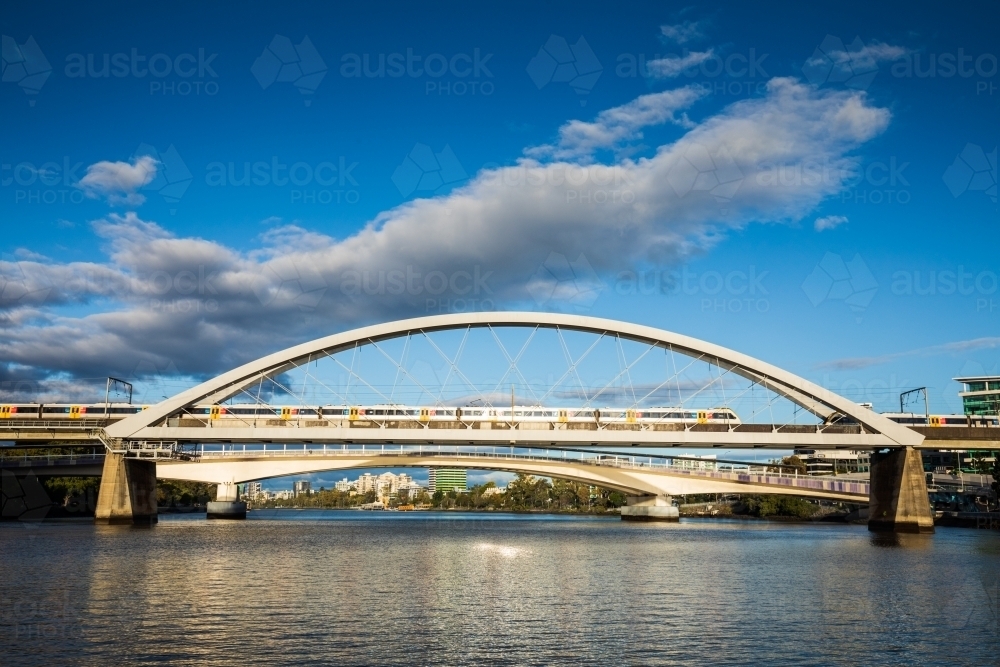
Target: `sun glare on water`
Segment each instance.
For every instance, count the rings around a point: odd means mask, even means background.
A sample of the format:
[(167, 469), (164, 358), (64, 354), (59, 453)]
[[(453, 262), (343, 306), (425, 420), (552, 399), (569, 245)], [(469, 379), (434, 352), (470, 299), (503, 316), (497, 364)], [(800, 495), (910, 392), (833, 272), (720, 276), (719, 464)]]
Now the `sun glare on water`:
[(474, 548), (477, 551), (498, 555), (505, 558), (513, 558), (526, 555), (531, 551), (518, 547), (508, 546), (486, 543), (477, 543)]

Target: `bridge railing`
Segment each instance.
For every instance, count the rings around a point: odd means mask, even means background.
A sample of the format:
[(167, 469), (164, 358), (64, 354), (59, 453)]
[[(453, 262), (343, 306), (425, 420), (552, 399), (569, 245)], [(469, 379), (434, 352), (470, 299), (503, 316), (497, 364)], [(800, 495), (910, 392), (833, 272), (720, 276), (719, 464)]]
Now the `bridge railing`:
[(33, 455), (2, 453), (0, 457), (0, 466), (6, 467), (11, 466), (23, 467), (90, 464), (103, 462), (104, 454), (67, 454)]
[(6, 419), (0, 420), (0, 430), (11, 429), (44, 430), (56, 430), (79, 431), (104, 427), (117, 420), (104, 419), (95, 419), (59, 420), (17, 419)]

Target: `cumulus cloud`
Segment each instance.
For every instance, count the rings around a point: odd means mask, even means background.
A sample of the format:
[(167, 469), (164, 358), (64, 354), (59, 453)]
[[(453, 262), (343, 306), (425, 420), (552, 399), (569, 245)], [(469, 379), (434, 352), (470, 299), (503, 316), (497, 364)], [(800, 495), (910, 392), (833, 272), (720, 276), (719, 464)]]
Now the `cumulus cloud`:
[[(522, 307), (532, 303), (528, 285), (550, 253), (585, 259), (600, 277), (638, 266), (667, 265), (709, 248), (729, 231), (756, 222), (799, 222), (822, 201), (847, 187), (853, 151), (886, 128), (890, 112), (871, 104), (862, 92), (817, 89), (790, 79), (773, 79), (762, 97), (740, 101), (694, 124), (678, 140), (659, 146), (645, 157), (595, 161), (593, 151), (637, 137), (643, 127), (673, 119), (675, 112), (697, 100), (697, 91), (685, 89), (647, 96), (599, 114), (592, 122), (567, 122), (554, 145), (531, 150), (514, 165), (484, 170), (446, 196), (411, 201), (381, 213), (350, 238), (338, 239), (291, 224), (271, 226), (251, 251), (235, 250), (216, 240), (177, 236), (134, 213), (111, 215), (92, 224), (93, 231), (106, 241), (106, 262), (62, 264), (40, 260), (0, 261), (0, 359), (40, 375), (59, 372), (74, 377), (125, 376), (141, 368), (176, 368), (177, 374), (209, 375), (290, 344), (367, 322), (460, 309)], [(799, 172), (817, 160), (832, 166), (830, 178), (808, 183), (772, 178), (774, 165)], [(51, 306), (64, 303), (89, 304), (92, 314), (83, 317)], [(724, 197), (714, 183), (726, 183)]]
[(848, 218), (844, 216), (833, 215), (820, 217), (815, 220), (814, 227), (815, 231), (819, 232), (830, 229), (833, 229), (840, 225), (848, 222)]
[(95, 198), (106, 197), (109, 203), (135, 206), (144, 202), (146, 198), (137, 191), (156, 177), (158, 161), (149, 155), (134, 158), (131, 162), (121, 162), (101, 161), (89, 166), (87, 172), (77, 185), (88, 197)]
[(669, 56), (660, 59), (650, 60), (647, 64), (647, 71), (650, 76), (660, 78), (675, 78), (688, 69), (696, 66), (712, 58), (714, 54), (713, 49), (702, 52), (691, 52), (683, 56)]
[(673, 25), (661, 25), (661, 34), (667, 39), (681, 45), (693, 41), (700, 39), (704, 36), (700, 23), (691, 21), (685, 21), (681, 23)]

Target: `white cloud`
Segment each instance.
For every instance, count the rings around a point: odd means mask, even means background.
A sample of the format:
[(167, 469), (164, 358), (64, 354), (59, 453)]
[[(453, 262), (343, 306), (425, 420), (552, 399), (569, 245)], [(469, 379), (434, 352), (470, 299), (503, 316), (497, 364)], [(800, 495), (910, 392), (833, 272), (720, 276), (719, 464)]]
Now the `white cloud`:
[(909, 54), (910, 50), (905, 47), (897, 46), (875, 41), (866, 45), (858, 39), (852, 44), (850, 49), (838, 49), (825, 52), (818, 52), (811, 58), (806, 61), (806, 67), (825, 67), (829, 58), (836, 73), (846, 77), (855, 74), (854, 69), (860, 65), (873, 67), (880, 63), (895, 61)]
[(697, 66), (713, 57), (713, 49), (702, 52), (691, 52), (682, 57), (673, 55), (660, 59), (651, 60), (647, 64), (647, 71), (650, 76), (661, 78), (675, 78), (691, 67)]
[(77, 185), (90, 198), (106, 197), (110, 204), (140, 205), (146, 198), (137, 191), (156, 177), (158, 161), (150, 156), (141, 156), (129, 162), (121, 162), (101, 161), (89, 166), (87, 172)]
[[(593, 122), (572, 121), (561, 128), (559, 143), (527, 153), (516, 165), (484, 170), (447, 196), (414, 200), (382, 213), (354, 235), (342, 240), (287, 224), (268, 228), (254, 251), (240, 251), (213, 240), (178, 236), (129, 212), (93, 222), (93, 230), (107, 242), (108, 260), (100, 263), (0, 262), (0, 358), (43, 376), (57, 371), (82, 378), (132, 373), (141, 363), (193, 375), (217, 372), (294, 342), (366, 322), (440, 312), (440, 302), (463, 299), (471, 310), (486, 299), (496, 308), (531, 305), (530, 280), (550, 253), (585, 258), (599, 277), (640, 266), (668, 265), (710, 248), (729, 231), (754, 223), (801, 221), (826, 198), (842, 192), (855, 149), (884, 130), (890, 119), (888, 110), (871, 105), (863, 93), (820, 89), (789, 79), (773, 79), (762, 97), (740, 101), (694, 125), (676, 141), (659, 146), (650, 156), (595, 163), (591, 152), (638, 136), (643, 127), (672, 119), (674, 112), (698, 97), (688, 88), (647, 96), (599, 114)], [(710, 189), (678, 189), (675, 176), (700, 155), (712, 156), (716, 164), (691, 173), (711, 181), (715, 169), (740, 174), (723, 206)], [(833, 177), (817, 183), (791, 183), (767, 178), (760, 165), (780, 165), (793, 171), (818, 161), (832, 166)], [(63, 303), (89, 304), (94, 314), (79, 316), (53, 307)]]
[(919, 348), (902, 352), (878, 356), (845, 358), (822, 363), (816, 367), (821, 369), (841, 371), (862, 369), (910, 357), (928, 357), (946, 354), (964, 354), (981, 350), (990, 350), (1000, 348), (1000, 337), (983, 337), (961, 341), (957, 341)]
[(817, 232), (835, 228), (840, 225), (848, 222), (848, 218), (844, 216), (833, 215), (831, 216), (826, 216), (815, 219), (814, 228)]
[(661, 26), (661, 32), (665, 38), (679, 44), (684, 44), (704, 37), (701, 26), (698, 22), (685, 21), (675, 25), (665, 25)]
[(559, 160), (568, 160), (591, 157), (596, 150), (617, 148), (625, 141), (642, 138), (641, 128), (663, 124), (667, 121), (685, 125), (690, 123), (686, 118), (676, 119), (675, 112), (688, 108), (696, 101), (707, 94), (702, 87), (688, 86), (678, 89), (643, 95), (624, 105), (600, 112), (593, 122), (574, 120), (567, 123), (559, 130), (559, 138), (556, 144), (529, 148), (525, 152), (527, 156), (535, 158), (553, 158)]

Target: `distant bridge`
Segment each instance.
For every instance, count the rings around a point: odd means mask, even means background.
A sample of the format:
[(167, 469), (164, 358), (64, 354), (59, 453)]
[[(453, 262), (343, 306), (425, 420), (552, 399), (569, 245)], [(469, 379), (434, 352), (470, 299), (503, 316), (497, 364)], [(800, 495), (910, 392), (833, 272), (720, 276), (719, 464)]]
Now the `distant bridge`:
[[(745, 464), (739, 468), (697, 468), (695, 464), (717, 466), (712, 460), (693, 461), (655, 456), (638, 456), (565, 450), (525, 451), (514, 448), (453, 448), (437, 446), (367, 446), (251, 447), (236, 445), (222, 450), (199, 450), (190, 453), (187, 461), (177, 458), (173, 449), (150, 448), (134, 452), (141, 458), (156, 461), (156, 478), (232, 485), (268, 478), (352, 469), (391, 468), (465, 468), (522, 473), (569, 480), (616, 490), (632, 495), (661, 496), (714, 493), (798, 495), (820, 499), (862, 503), (867, 502), (869, 491), (868, 480), (839, 477), (812, 477), (779, 470), (772, 464)], [(13, 471), (30, 469), (37, 474), (100, 474), (104, 456), (12, 457), (5, 460), (3, 469)]]

